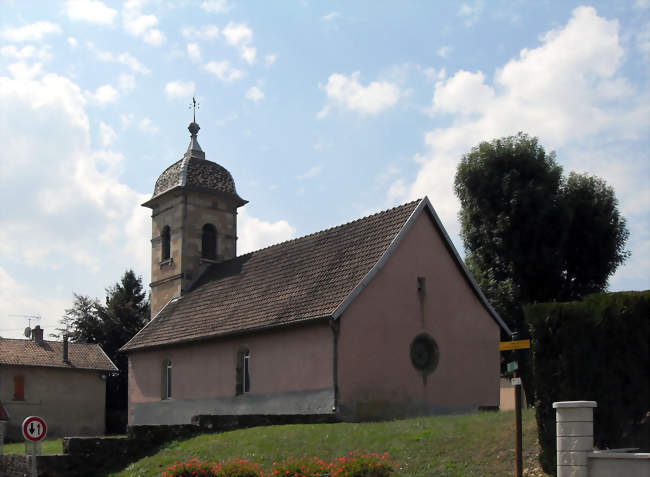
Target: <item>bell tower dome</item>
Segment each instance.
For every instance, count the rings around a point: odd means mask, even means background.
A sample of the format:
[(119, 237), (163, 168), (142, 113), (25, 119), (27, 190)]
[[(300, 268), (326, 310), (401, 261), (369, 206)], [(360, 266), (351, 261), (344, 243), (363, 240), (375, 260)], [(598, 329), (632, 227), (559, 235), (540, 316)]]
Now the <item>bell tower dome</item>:
[(236, 257), (237, 225), (237, 209), (248, 202), (237, 194), (234, 181), (230, 173), (221, 165), (205, 159), (205, 155), (198, 142), (199, 125), (194, 120), (188, 127), (190, 134), (190, 142), (187, 150), (181, 159), (167, 168), (157, 179), (152, 198), (141, 205), (152, 209), (152, 234), (151, 313), (153, 317), (173, 298), (183, 294), (209, 265)]

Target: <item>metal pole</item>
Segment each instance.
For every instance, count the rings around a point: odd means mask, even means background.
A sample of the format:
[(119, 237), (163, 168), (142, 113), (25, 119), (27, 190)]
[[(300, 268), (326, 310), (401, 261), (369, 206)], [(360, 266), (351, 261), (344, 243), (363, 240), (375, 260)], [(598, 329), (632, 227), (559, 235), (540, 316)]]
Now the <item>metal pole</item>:
[[(523, 471), (522, 446), (522, 423), (521, 400), (521, 384), (515, 384), (515, 418), (516, 456), (516, 470), (515, 477), (522, 477)], [(519, 340), (520, 335), (518, 330), (512, 334), (511, 339), (514, 341)], [(516, 350), (512, 351), (513, 360), (517, 360), (518, 354)], [(516, 368), (513, 373), (514, 378), (519, 378), (519, 373)]]
[(38, 477), (37, 465), (36, 460), (36, 449), (37, 443), (34, 441), (32, 441), (32, 450), (31, 455), (32, 453), (31, 471), (32, 477)]
[(522, 447), (522, 422), (521, 399), (521, 385), (517, 384), (515, 386), (515, 414), (516, 418), (515, 422), (516, 440), (516, 477), (522, 477), (523, 470)]

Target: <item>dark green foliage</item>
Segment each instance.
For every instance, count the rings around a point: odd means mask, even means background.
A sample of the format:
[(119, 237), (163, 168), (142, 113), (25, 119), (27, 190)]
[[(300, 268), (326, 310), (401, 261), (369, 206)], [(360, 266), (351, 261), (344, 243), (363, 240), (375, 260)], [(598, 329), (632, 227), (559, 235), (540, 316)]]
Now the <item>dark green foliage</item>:
[(125, 415), (127, 405), (128, 363), (126, 355), (117, 351), (149, 321), (149, 302), (143, 289), (141, 278), (136, 276), (132, 270), (127, 270), (118, 283), (106, 289), (105, 305), (96, 300), (86, 296), (74, 294), (73, 306), (67, 310), (61, 322), (63, 326), (58, 331), (67, 332), (72, 342), (98, 343), (119, 369), (119, 373), (109, 376), (107, 382), (107, 431), (123, 432), (122, 423), (126, 424)]
[(649, 389), (650, 363), (648, 346), (650, 341), (650, 291), (588, 295), (582, 302), (532, 304), (524, 309), (532, 340), (533, 372), (536, 395), (535, 403), (541, 449), (540, 460), (545, 471), (554, 473), (556, 456), (555, 441), (555, 411), (551, 404), (556, 401), (593, 400), (598, 404), (595, 414), (595, 445), (600, 448), (641, 447), (647, 451), (650, 445), (648, 422), (641, 424), (650, 408), (650, 393)]
[(563, 280), (559, 298), (566, 300), (578, 299), (586, 294), (601, 291), (606, 288), (608, 278), (630, 254), (623, 249), (629, 233), (625, 225), (625, 220), (617, 210), (618, 203), (613, 190), (601, 179), (592, 176), (576, 174), (572, 172), (561, 189), (561, 195), (566, 221), (569, 225), (564, 244)]
[(536, 138), (520, 133), (516, 135), (481, 143), (461, 159), (455, 178), (455, 190), (461, 204), (461, 234), (467, 254), (466, 260), (469, 268), (492, 303), (510, 327), (526, 333), (521, 310), (521, 304), (549, 301), (578, 299), (585, 294), (604, 290), (609, 278), (629, 254), (623, 248), (628, 236), (624, 218), (620, 216), (613, 190), (602, 179), (571, 173), (567, 179), (562, 176), (562, 168), (556, 163), (554, 153), (547, 154)]

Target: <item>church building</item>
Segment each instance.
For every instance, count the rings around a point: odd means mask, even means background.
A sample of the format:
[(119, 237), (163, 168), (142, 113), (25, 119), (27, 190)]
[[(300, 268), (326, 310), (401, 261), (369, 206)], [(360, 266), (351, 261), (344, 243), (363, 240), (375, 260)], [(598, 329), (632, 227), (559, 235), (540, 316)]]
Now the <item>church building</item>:
[(248, 203), (238, 195), (233, 178), (225, 168), (206, 159), (197, 139), (199, 125), (190, 123), (191, 142), (183, 157), (164, 171), (156, 182), (152, 198), (142, 205), (152, 209), (152, 246), (151, 321), (121, 349), (129, 356), (129, 425), (188, 424), (195, 415), (326, 415), (343, 420), (380, 419), (437, 413), (464, 412), (499, 405), (499, 341), (501, 328), (511, 333), (469, 274), (427, 197), (358, 220), (243, 255), (237, 256), (237, 209)]

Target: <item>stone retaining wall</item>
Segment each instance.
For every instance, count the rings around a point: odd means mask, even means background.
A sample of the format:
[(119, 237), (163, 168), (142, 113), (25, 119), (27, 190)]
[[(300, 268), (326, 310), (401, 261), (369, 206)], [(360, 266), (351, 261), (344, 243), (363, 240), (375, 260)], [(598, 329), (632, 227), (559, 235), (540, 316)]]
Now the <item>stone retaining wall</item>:
[[(123, 437), (68, 437), (63, 439), (63, 454), (38, 456), (37, 460), (39, 477), (100, 477), (110, 472), (124, 468), (130, 463), (157, 451), (160, 446), (173, 440), (186, 439), (205, 432), (217, 433), (244, 428), (262, 426), (288, 424), (308, 424), (336, 422), (335, 415), (261, 415), (219, 416), (205, 415), (192, 417), (192, 424), (159, 426), (132, 426), (128, 428), (128, 435)], [(0, 455), (0, 477), (25, 477), (30, 476), (31, 457), (24, 455)]]

